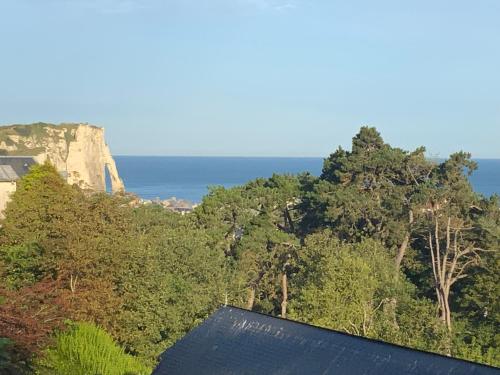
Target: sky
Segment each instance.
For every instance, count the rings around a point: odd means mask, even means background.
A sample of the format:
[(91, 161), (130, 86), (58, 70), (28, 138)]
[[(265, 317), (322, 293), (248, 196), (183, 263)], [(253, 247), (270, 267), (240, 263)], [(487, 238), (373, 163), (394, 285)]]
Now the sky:
[(124, 155), (287, 156), (326, 156), (340, 146), (350, 148), (351, 139), (363, 125), (376, 126), (387, 142), (407, 150), (424, 144), (431, 157), (445, 157), (455, 151), (464, 150), (479, 158), (500, 158), (500, 0), (343, 0), (0, 0), (0, 124), (43, 122), (85, 122), (105, 127), (107, 140), (113, 153)]

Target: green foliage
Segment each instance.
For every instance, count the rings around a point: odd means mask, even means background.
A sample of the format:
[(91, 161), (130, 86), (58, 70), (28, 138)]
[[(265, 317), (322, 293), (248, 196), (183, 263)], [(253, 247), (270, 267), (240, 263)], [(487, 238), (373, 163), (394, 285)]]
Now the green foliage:
[(32, 374), (32, 369), (27, 362), (22, 359), (19, 354), (16, 350), (14, 342), (8, 338), (0, 337), (0, 374), (5, 375), (27, 375)]
[(386, 297), (381, 289), (383, 285), (368, 262), (348, 245), (342, 245), (338, 240), (327, 234), (318, 234), (306, 239), (306, 245), (302, 250), (299, 259), (300, 271), (297, 277), (303, 279), (294, 286), (299, 290), (293, 304), (291, 316), (315, 325), (336, 329), (355, 334), (374, 337), (374, 321), (381, 305)]
[(222, 251), (208, 246), (210, 239), (205, 230), (196, 228), (189, 219), (157, 207), (144, 207), (135, 210), (135, 219), (137, 236), (134, 241), (135, 248), (126, 262), (127, 266), (119, 286), (124, 299), (124, 305), (118, 316), (119, 327), (117, 335), (131, 353), (135, 353), (153, 363), (159, 354), (181, 337), (189, 330), (202, 321), (224, 301), (225, 290), (224, 273), (225, 259)]
[(456, 333), (454, 337), (453, 348), (453, 356), (473, 361), (485, 363), (493, 366), (500, 367), (500, 335), (498, 332), (498, 327), (493, 327), (487, 324), (476, 324), (478, 323), (465, 320), (456, 321), (455, 327)]
[(35, 244), (31, 244), (26, 244), (0, 247), (0, 255), (3, 265), (3, 278), (4, 276), (6, 286), (10, 288), (18, 289), (24, 286), (32, 284), (40, 279), (42, 273), (40, 266), (42, 253), (40, 248)]
[(300, 186), (298, 177), (274, 175), (269, 179), (258, 179), (243, 186), (230, 189), (216, 188), (204, 199), (203, 203), (196, 211), (197, 224), (207, 228), (211, 237), (221, 239), (215, 245), (223, 250), (227, 258), (227, 274), (230, 278), (228, 293), (228, 302), (269, 313), (279, 314), (283, 300), (282, 281), (283, 275), (291, 276), (294, 271), (294, 263), (299, 242), (295, 234), (297, 227), (296, 205), (300, 195)]
[(481, 228), (481, 236), (489, 249), (497, 249), (497, 251), (489, 251), (482, 254), (480, 267), (471, 272), (471, 277), (458, 284), (461, 292), (457, 297), (454, 306), (460, 317), (460, 323), (457, 328), (455, 345), (456, 349), (454, 354), (463, 358), (484, 362), (494, 366), (500, 367), (500, 333), (498, 329), (500, 318), (500, 275), (498, 271), (500, 266), (500, 216), (496, 198), (492, 198), (490, 202), (492, 205), (490, 211), (479, 220)]
[(37, 364), (38, 369), (38, 373), (50, 375), (87, 375), (91, 374), (110, 375), (145, 375), (150, 374), (151, 370), (145, 366), (136, 358), (125, 353), (123, 349), (116, 345), (111, 337), (102, 329), (91, 324), (82, 322), (70, 325), (67, 331), (57, 334), (55, 346), (47, 349)]
[[(214, 186), (192, 215), (181, 216), (154, 205), (132, 208), (125, 197), (98, 194), (88, 195), (67, 184), (50, 164), (38, 165), (20, 180), (0, 226), (0, 293), (8, 298), (0, 308), (0, 337), (9, 337), (28, 367), (30, 359), (37, 358), (39, 372), (51, 374), (102, 371), (87, 366), (108, 363), (129, 363), (133, 372), (147, 371), (136, 359), (152, 367), (164, 350), (211, 314), (222, 302), (276, 315), (286, 316), (309, 323), (412, 347), (498, 365), (500, 341), (497, 328), (500, 323), (499, 292), (500, 205), (497, 197), (487, 199), (473, 192), (464, 170), (471, 172), (477, 167), (468, 154), (459, 152), (440, 164), (426, 160), (424, 147), (409, 152), (388, 145), (374, 128), (363, 127), (353, 139), (351, 152), (340, 148), (326, 159), (321, 177), (276, 175), (229, 189)], [(457, 269), (444, 272), (455, 280), (447, 286), (447, 306), (436, 292), (441, 284), (434, 278), (429, 236), (438, 246), (447, 268), (456, 259)], [(64, 319), (92, 322), (105, 329), (124, 349), (119, 349), (103, 331), (87, 323), (74, 325), (68, 331), (57, 334), (56, 344), (41, 358), (38, 353)], [(106, 351), (83, 350), (88, 341), (97, 340)], [(453, 324), (443, 324), (443, 307), (449, 308)], [(0, 361), (6, 361), (4, 340), (0, 344)], [(456, 236), (458, 247), (446, 246)]]
[[(0, 243), (12, 245), (36, 243), (43, 239), (57, 234), (53, 224), (76, 217), (74, 209), (78, 207), (78, 203), (82, 198), (81, 193), (68, 186), (52, 165), (47, 163), (42, 165), (35, 165), (31, 168), (30, 172), (17, 182), (17, 188), (5, 211), (5, 218), (2, 223), (3, 234)], [(68, 207), (73, 207), (69, 211)]]
[(12, 373), (10, 369), (12, 365), (11, 360), (11, 356), (9, 350), (12, 344), (10, 340), (6, 338), (0, 337), (0, 372), (9, 374)]
[(331, 231), (307, 236), (299, 258), (299, 270), (293, 286), (296, 291), (296, 296), (292, 303), (291, 317), (313, 324), (358, 335), (376, 338), (421, 349), (441, 351), (445, 332), (435, 316), (435, 309), (428, 301), (416, 300), (413, 296), (413, 286), (395, 273), (392, 263), (382, 245), (372, 240), (365, 240), (356, 244), (344, 244), (334, 237)]
[(306, 233), (319, 228), (328, 227), (335, 231), (336, 235), (346, 241), (359, 241), (366, 237), (382, 240), (389, 250), (393, 253), (405, 243), (405, 238), (411, 230), (413, 213), (423, 201), (421, 192), (427, 181), (434, 165), (424, 158), (425, 148), (419, 148), (412, 152), (407, 152), (384, 143), (378, 132), (373, 128), (363, 127), (353, 139), (352, 152), (346, 151), (340, 148), (326, 159), (320, 179), (306, 185), (306, 193), (301, 207), (304, 215), (301, 225)]
[(71, 293), (70, 303), (74, 318), (85, 318), (90, 314), (94, 320), (108, 328), (112, 327), (114, 319), (113, 312), (119, 305), (115, 283), (117, 282), (126, 264), (125, 260), (132, 249), (133, 228), (131, 220), (132, 214), (121, 198), (98, 194), (88, 197), (77, 189), (68, 185), (50, 164), (34, 166), (30, 172), (19, 181), (19, 187), (6, 208), (6, 217), (2, 223), (3, 235), (0, 239), (3, 245), (3, 274), (12, 286), (16, 287), (45, 278), (50, 278), (56, 280)]

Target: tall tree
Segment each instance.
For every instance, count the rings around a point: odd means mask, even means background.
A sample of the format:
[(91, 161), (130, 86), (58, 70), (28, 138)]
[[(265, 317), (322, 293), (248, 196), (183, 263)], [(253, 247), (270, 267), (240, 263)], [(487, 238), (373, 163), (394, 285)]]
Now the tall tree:
[(8, 280), (11, 287), (18, 288), (30, 285), (44, 279), (52, 280), (65, 298), (69, 306), (68, 310), (73, 317), (91, 319), (109, 328), (113, 325), (114, 313), (120, 306), (120, 300), (115, 285), (124, 266), (124, 261), (132, 250), (130, 244), (133, 236), (130, 212), (122, 198), (100, 194), (87, 196), (77, 188), (68, 185), (51, 164), (35, 165), (19, 182), (18, 187), (7, 207), (6, 216), (2, 223), (0, 242), (2, 246), (0, 250), (3, 265), (1, 273)]
[(470, 154), (460, 152), (452, 155), (449, 159), (439, 165), (434, 172), (427, 191), (429, 202), (427, 206), (421, 210), (420, 214), (423, 225), (423, 236), (426, 240), (429, 253), (436, 296), (440, 312), (440, 318), (450, 332), (452, 328), (451, 300), (452, 288), (459, 280), (470, 277), (469, 271), (474, 267), (480, 266), (482, 259), (481, 253), (498, 250), (494, 248), (486, 248), (490, 245), (485, 240), (483, 224), (490, 211), (499, 209), (486, 200), (474, 193), (472, 188), (464, 171), (470, 174), (476, 169), (477, 165), (471, 159)]
[(224, 249), (229, 267), (235, 271), (232, 276), (234, 288), (233, 296), (229, 298), (234, 303), (250, 309), (256, 308), (262, 311), (286, 315), (288, 299), (288, 279), (293, 270), (293, 260), (297, 243), (295, 232), (297, 220), (295, 211), (300, 195), (299, 181), (295, 176), (275, 175), (268, 179), (257, 179), (237, 188), (227, 189), (219, 188), (213, 189), (196, 211), (197, 224), (208, 231), (214, 239), (218, 239), (215, 245)]
[(340, 238), (349, 241), (358, 241), (367, 236), (381, 240), (393, 251), (395, 267), (398, 272), (408, 247), (411, 245), (414, 220), (414, 210), (420, 203), (422, 186), (426, 184), (433, 169), (433, 164), (426, 160), (424, 154), (425, 150), (422, 146), (411, 153), (391, 146), (385, 143), (375, 128), (363, 127), (353, 139), (351, 152), (340, 148), (325, 160), (322, 174), (319, 180), (311, 185), (302, 205), (304, 216), (302, 224), (305, 232), (324, 227), (332, 228)]

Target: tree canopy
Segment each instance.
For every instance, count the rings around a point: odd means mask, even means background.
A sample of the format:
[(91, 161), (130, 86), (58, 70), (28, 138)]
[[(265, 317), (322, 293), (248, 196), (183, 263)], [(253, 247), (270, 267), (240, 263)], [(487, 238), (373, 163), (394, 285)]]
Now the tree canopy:
[[(126, 358), (139, 373), (154, 366), (160, 353), (211, 314), (220, 304), (230, 304), (363, 336), (500, 366), (500, 323), (499, 288), (500, 208), (498, 196), (485, 197), (473, 191), (468, 177), (477, 167), (469, 154), (459, 151), (443, 161), (428, 160), (423, 146), (409, 152), (387, 144), (375, 128), (363, 127), (353, 139), (351, 150), (338, 149), (324, 160), (322, 175), (279, 175), (258, 179), (233, 188), (213, 187), (193, 213), (183, 216), (154, 205), (135, 207), (127, 196), (88, 193), (67, 184), (50, 164), (36, 165), (19, 182), (0, 224), (0, 370), (18, 374), (60, 370), (81, 344), (81, 331), (93, 332), (115, 356)], [(75, 365), (74, 373), (88, 369), (92, 361)]]

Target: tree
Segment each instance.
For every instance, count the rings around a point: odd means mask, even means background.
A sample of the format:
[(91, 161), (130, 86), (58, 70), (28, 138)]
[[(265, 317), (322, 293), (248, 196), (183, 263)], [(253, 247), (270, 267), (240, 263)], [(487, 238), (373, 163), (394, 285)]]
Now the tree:
[(126, 268), (118, 285), (118, 289), (124, 301), (122, 308), (117, 313), (117, 328), (113, 333), (124, 345), (127, 351), (146, 360), (148, 364), (153, 364), (161, 353), (196, 325), (200, 323), (223, 302), (226, 290), (225, 277), (225, 261), (223, 249), (210, 246), (212, 240), (205, 230), (197, 228), (188, 216), (182, 216), (159, 207), (141, 207), (134, 211), (135, 235), (133, 242), (134, 250), (125, 262)]
[(229, 189), (221, 187), (212, 187), (208, 195), (204, 197), (202, 203), (195, 211), (198, 226), (209, 231), (211, 237), (215, 241), (213, 245), (223, 249), (226, 255), (231, 256), (234, 252), (234, 248), (241, 235), (242, 229), (256, 213), (252, 208), (245, 191), (245, 187), (237, 187)]
[(421, 204), (421, 190), (428, 180), (434, 165), (425, 159), (423, 146), (410, 153), (393, 147), (385, 143), (375, 128), (363, 127), (353, 139), (351, 152), (339, 148), (325, 160), (321, 177), (314, 183), (309, 183), (302, 206), (304, 216), (302, 223), (303, 232), (307, 233), (318, 228), (332, 228), (341, 239), (348, 241), (359, 241), (366, 237), (382, 240), (394, 255), (395, 268), (398, 272), (406, 252), (412, 241), (415, 207)]
[(295, 233), (297, 218), (294, 212), (300, 196), (299, 180), (295, 176), (274, 175), (270, 178), (252, 181), (243, 186), (226, 190), (221, 188), (213, 189), (196, 211), (197, 225), (207, 230), (211, 237), (218, 240), (215, 245), (222, 244), (226, 255), (227, 269), (232, 270), (230, 277), (233, 287), (230, 298), (234, 303), (250, 309), (256, 308), (262, 311), (277, 313), (286, 316), (288, 296), (288, 278), (293, 271), (293, 260), (297, 243)]
[(5, 219), (1, 221), (2, 229), (0, 240), (0, 245), (15, 245), (36, 244), (41, 240), (58, 234), (53, 226), (56, 222), (71, 220), (75, 215), (75, 211), (83, 197), (82, 193), (67, 184), (51, 164), (47, 163), (32, 166), (29, 173), (22, 177), (17, 183), (17, 188), (5, 210)]
[(67, 314), (67, 305), (55, 281), (45, 279), (30, 286), (26, 286), (18, 290), (14, 291), (0, 287), (0, 329), (0, 337), (10, 339), (10, 352), (12, 359), (12, 364), (24, 369), (28, 367), (33, 356), (41, 351), (51, 340), (51, 335), (54, 329), (61, 328)]
[(115, 312), (122, 304), (117, 291), (116, 284), (124, 270), (126, 260), (133, 249), (130, 245), (134, 235), (131, 212), (123, 198), (101, 194), (86, 196), (78, 188), (67, 185), (54, 167), (47, 163), (34, 166), (19, 182), (19, 187), (8, 204), (5, 218), (2, 222), (1, 250), (2, 260), (2, 276), (7, 279), (11, 287), (18, 288), (30, 285), (44, 279), (53, 281), (64, 297), (67, 304), (67, 314), (76, 319), (91, 319), (111, 330), (114, 324)]
[(373, 337), (374, 323), (375, 316), (385, 302), (384, 298), (376, 300), (375, 295), (379, 284), (372, 273), (370, 267), (360, 256), (354, 256), (349, 249), (343, 246), (333, 238), (325, 238), (321, 235), (317, 235), (306, 239), (306, 246), (301, 252), (300, 262), (302, 274), (301, 286), (297, 297), (293, 303), (293, 316), (312, 324), (341, 330), (353, 334)]
[(469, 271), (472, 267), (479, 266), (481, 262), (481, 253), (490, 250), (483, 247), (484, 241), (481, 219), (493, 207), (474, 193), (467, 178), (464, 174), (464, 170), (468, 170), (469, 175), (476, 168), (476, 164), (470, 160), (470, 154), (461, 152), (451, 155), (449, 159), (438, 166), (427, 189), (430, 204), (420, 214), (423, 227), (422, 237), (426, 238), (435, 289), (441, 320), (451, 333), (452, 327), (452, 321), (450, 299), (452, 288), (459, 280), (469, 277)]
[(248, 230), (248, 234), (243, 236), (237, 250), (237, 271), (248, 291), (248, 297), (245, 307), (249, 309), (256, 309), (269, 313), (274, 313), (286, 318), (288, 301), (288, 277), (293, 274), (294, 262), (299, 244), (295, 237), (274, 229), (269, 229), (267, 221), (259, 216)]
[(500, 266), (500, 213), (498, 197), (493, 197), (483, 203), (482, 207), (483, 213), (477, 221), (478, 236), (482, 239), (484, 248), (497, 250), (478, 253), (481, 258), (478, 267), (468, 269), (469, 276), (460, 280), (455, 284), (454, 289), (461, 291), (452, 302), (451, 308), (455, 313), (455, 321), (459, 320), (454, 324), (455, 338), (452, 354), (465, 358), (487, 363), (498, 367), (500, 363), (500, 334), (497, 328), (500, 324), (500, 275), (498, 271)]
[[(435, 316), (433, 305), (427, 300), (415, 298), (413, 286), (401, 277), (395, 278), (393, 264), (387, 252), (380, 243), (372, 240), (364, 240), (355, 244), (346, 244), (339, 241), (330, 230), (305, 237), (305, 246), (301, 249), (299, 259), (299, 270), (292, 283), (292, 287), (295, 291), (295, 297), (291, 304), (291, 317), (312, 324), (349, 333), (438, 352), (442, 352), (444, 333)], [(399, 301), (398, 305), (391, 303), (395, 298)]]

